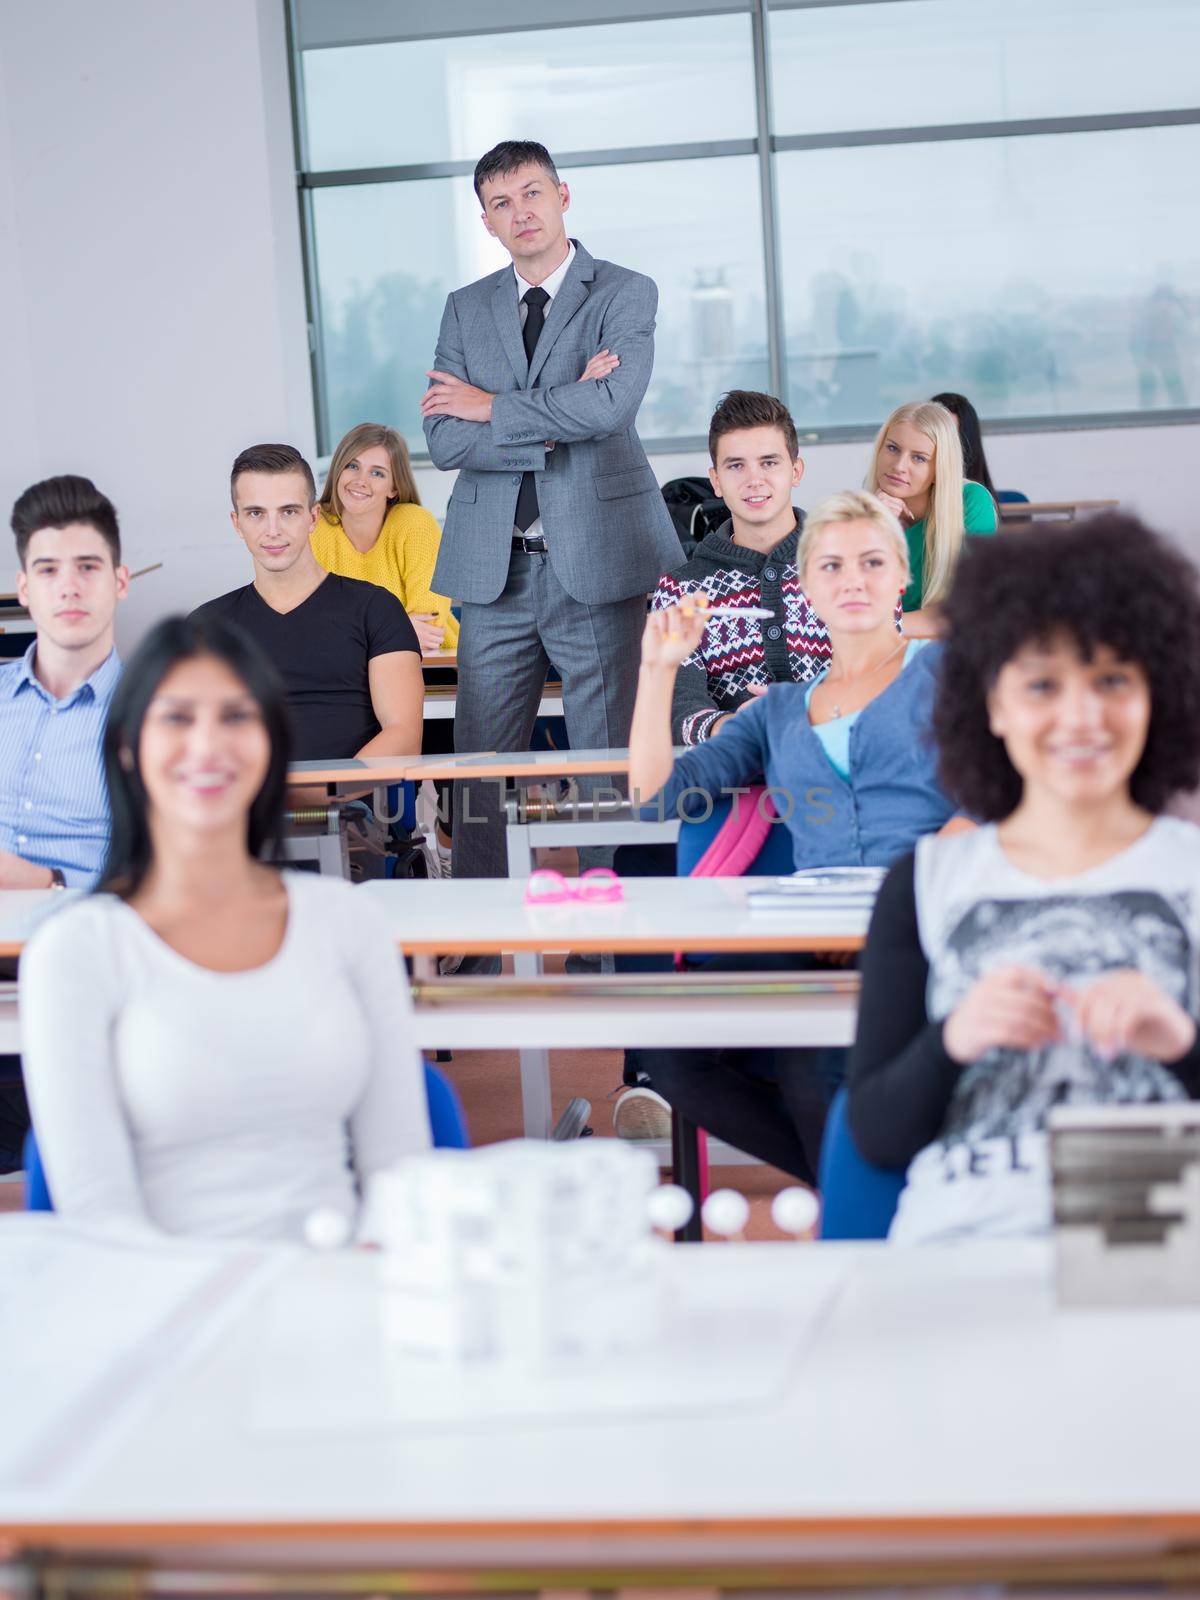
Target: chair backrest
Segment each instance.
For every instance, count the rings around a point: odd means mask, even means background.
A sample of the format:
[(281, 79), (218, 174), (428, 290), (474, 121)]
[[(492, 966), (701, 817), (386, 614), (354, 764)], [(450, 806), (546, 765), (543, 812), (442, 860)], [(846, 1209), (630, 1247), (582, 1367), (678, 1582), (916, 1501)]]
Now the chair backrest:
[(424, 1066), (433, 1144), (435, 1148), (470, 1149), (470, 1139), (466, 1120), (457, 1091), (447, 1076), (438, 1066), (426, 1061)]
[(765, 789), (755, 789), (738, 797), (738, 813), (735, 821), (733, 810), (734, 797), (717, 799), (709, 816), (703, 820), (683, 820), (678, 837), (676, 876), (788, 875), (795, 870), (790, 829), (776, 818), (768, 800), (764, 804)]
[(868, 1163), (855, 1145), (847, 1119), (847, 1090), (841, 1087), (833, 1098), (826, 1122), (821, 1150), (819, 1183), (821, 1203), (820, 1239), (825, 1240), (861, 1240), (885, 1238), (896, 1210), (906, 1174)]
[[(426, 1061), (424, 1067), (432, 1137), (434, 1148), (470, 1149), (470, 1142), (466, 1120), (457, 1091), (446, 1075), (435, 1065)], [(34, 1131), (31, 1126), (24, 1144), (25, 1207), (28, 1212), (48, 1212), (54, 1209)]]
[(1022, 492), (1011, 490), (997, 490), (995, 496), (998, 503), (1003, 504), (1029, 504), (1029, 497)]

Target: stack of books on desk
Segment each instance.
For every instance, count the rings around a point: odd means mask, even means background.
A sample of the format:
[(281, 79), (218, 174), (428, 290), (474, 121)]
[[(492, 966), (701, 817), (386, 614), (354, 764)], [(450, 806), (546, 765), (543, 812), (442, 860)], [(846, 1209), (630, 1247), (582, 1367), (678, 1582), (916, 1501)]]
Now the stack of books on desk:
[(822, 911), (859, 911), (869, 915), (887, 870), (870, 866), (804, 870), (788, 876), (764, 880), (763, 885), (749, 890), (746, 899), (748, 907), (756, 911), (794, 911), (811, 906)]

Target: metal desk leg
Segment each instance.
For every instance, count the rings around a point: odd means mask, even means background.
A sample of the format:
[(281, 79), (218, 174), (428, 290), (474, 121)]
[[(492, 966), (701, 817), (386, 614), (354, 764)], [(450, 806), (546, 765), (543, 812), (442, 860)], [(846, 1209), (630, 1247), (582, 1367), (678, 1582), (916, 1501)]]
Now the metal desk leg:
[(506, 828), (507, 868), (509, 879), (527, 878), (533, 870), (533, 848), (530, 842), (530, 824), (523, 822), (508, 820)]
[(672, 1152), (673, 1182), (687, 1190), (693, 1201), (693, 1216), (675, 1235), (676, 1242), (699, 1242), (702, 1238), (700, 1167), (697, 1126), (676, 1110), (672, 1111)]
[[(526, 1138), (549, 1139), (553, 1128), (551, 1097), (550, 1062), (549, 1051), (542, 1049), (521, 1049), (519, 1053), (524, 1131)], [(521, 978), (536, 978), (542, 975), (542, 958), (539, 952), (515, 952), (513, 956), (514, 975)]]

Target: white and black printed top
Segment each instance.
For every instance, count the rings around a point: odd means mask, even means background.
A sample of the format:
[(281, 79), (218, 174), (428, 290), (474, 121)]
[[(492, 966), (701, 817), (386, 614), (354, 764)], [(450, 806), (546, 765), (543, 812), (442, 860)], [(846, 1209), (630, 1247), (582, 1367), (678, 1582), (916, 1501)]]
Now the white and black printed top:
[(1064, 1025), (1064, 1040), (1035, 1051), (996, 1049), (964, 1067), (950, 1058), (942, 1041), (943, 1022), (981, 976), (1000, 965), (1031, 965), (1068, 984), (1084, 986), (1106, 971), (1139, 968), (1195, 1018), (1200, 1010), (1200, 827), (1161, 816), (1134, 845), (1086, 873), (1050, 881), (1033, 877), (1010, 864), (991, 825), (947, 838), (926, 837), (892, 868), (879, 897), (863, 961), (862, 1001), (849, 1081), (851, 1131), (865, 1158), (880, 1165), (909, 1170), (891, 1236), (902, 1243), (970, 1236), (1009, 1236), (1047, 1231), (1052, 1220), (1045, 1119), (1053, 1106), (1068, 1103), (1142, 1103), (1200, 1097), (1200, 1044), (1172, 1065), (1128, 1053), (1105, 1059)]

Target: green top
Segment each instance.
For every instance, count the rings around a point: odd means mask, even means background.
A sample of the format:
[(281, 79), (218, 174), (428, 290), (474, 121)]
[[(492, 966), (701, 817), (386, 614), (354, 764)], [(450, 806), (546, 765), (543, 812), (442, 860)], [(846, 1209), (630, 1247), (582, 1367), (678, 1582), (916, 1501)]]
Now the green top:
[[(995, 533), (998, 525), (998, 516), (995, 504), (987, 490), (980, 484), (966, 479), (963, 485), (963, 511), (966, 534), (985, 535)], [(925, 544), (925, 518), (909, 525), (906, 532), (911, 573), (911, 581), (902, 598), (902, 609), (906, 612), (920, 609), (922, 603)]]

